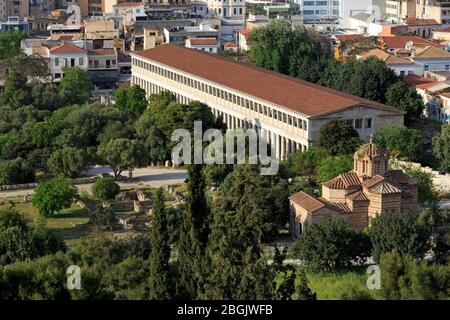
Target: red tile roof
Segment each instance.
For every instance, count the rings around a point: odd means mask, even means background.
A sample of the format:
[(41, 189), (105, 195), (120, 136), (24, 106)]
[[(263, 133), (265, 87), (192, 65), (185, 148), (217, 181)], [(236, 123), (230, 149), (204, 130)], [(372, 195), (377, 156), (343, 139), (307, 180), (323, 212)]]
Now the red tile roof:
[(418, 26), (435, 25), (439, 25), (439, 23), (434, 19), (420, 19), (413, 17), (406, 19), (406, 25), (411, 26)]
[(396, 113), (403, 113), (397, 109), (375, 102), (331, 89), (322, 86), (267, 70), (238, 62), (201, 51), (167, 44), (163, 44), (155, 48), (133, 53), (136, 55), (182, 71), (256, 97), (261, 99), (293, 110), (308, 116), (317, 116), (361, 105), (382, 109)]
[(440, 47), (440, 44), (417, 36), (383, 36), (382, 39), (385, 44), (386, 48), (392, 49), (405, 48), (406, 43), (411, 41), (415, 44), (424, 45), (428, 45), (436, 47)]
[(143, 2), (122, 2), (118, 3), (112, 6), (115, 7), (128, 7), (139, 6), (143, 5)]
[(446, 33), (450, 33), (450, 27), (446, 27), (448, 28), (439, 29), (431, 31), (434, 33), (441, 32)]
[(362, 38), (362, 35), (360, 34), (352, 34), (350, 35), (337, 35), (335, 36), (337, 40), (341, 41), (339, 42), (356, 41)]
[(416, 75), (408, 75), (403, 78), (403, 79), (407, 84), (415, 86), (427, 84), (436, 83), (436, 81), (428, 78), (423, 77)]
[(237, 47), (236, 43), (232, 42), (226, 42), (224, 45), (225, 48), (237, 48)]
[(191, 45), (217, 45), (217, 39), (213, 38), (193, 38), (189, 39)]
[(243, 29), (239, 30), (239, 33), (244, 36), (245, 39), (248, 40), (248, 38), (250, 35), (252, 31), (250, 29), (246, 28), (247, 29)]
[(90, 50), (89, 53), (91, 55), (116, 55), (116, 51), (113, 49), (98, 49), (96, 50)]
[(60, 45), (55, 47), (51, 49), (50, 50), (51, 53), (84, 53), (88, 52), (84, 49), (74, 45), (68, 44), (62, 44)]

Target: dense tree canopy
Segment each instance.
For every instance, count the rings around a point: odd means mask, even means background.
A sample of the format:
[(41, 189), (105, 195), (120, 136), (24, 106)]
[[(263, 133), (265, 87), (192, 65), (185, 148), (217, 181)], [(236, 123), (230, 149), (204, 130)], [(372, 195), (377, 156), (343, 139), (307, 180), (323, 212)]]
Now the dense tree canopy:
[(436, 157), (439, 161), (439, 169), (443, 172), (450, 172), (450, 123), (444, 124), (441, 128), (441, 133), (433, 138), (433, 150)]
[(347, 93), (378, 102), (386, 103), (386, 93), (389, 87), (397, 82), (398, 78), (393, 70), (387, 66), (384, 62), (374, 57), (360, 60), (348, 60), (344, 62), (331, 61), (329, 65), (322, 75), (320, 79), (319, 83), (325, 86)]
[(369, 234), (373, 249), (372, 253), (374, 261), (378, 262), (382, 253), (389, 252), (394, 249), (401, 254), (408, 255), (418, 258), (422, 258), (424, 253), (429, 249), (428, 236), (425, 227), (406, 214), (402, 214), (389, 212), (383, 212), (375, 218), (371, 220), (371, 225), (369, 229)]
[(56, 176), (56, 177), (44, 182), (40, 183), (36, 189), (35, 194), (32, 199), (33, 205), (38, 209), (39, 213), (45, 216), (53, 215), (54, 213), (70, 206), (77, 196), (77, 191), (70, 180), (60, 175)]
[(406, 121), (416, 120), (420, 118), (423, 112), (424, 104), (422, 97), (419, 95), (414, 87), (407, 84), (401, 80), (392, 85), (387, 89), (386, 94), (386, 102), (388, 105), (396, 107), (406, 112)]
[(83, 70), (79, 68), (72, 68), (64, 72), (64, 75), (59, 85), (60, 91), (64, 93), (69, 104), (82, 104), (86, 103), (91, 95), (91, 93), (93, 86), (89, 76), (88, 72)]
[(368, 239), (364, 234), (358, 233), (347, 225), (341, 218), (333, 218), (310, 225), (297, 241), (295, 249), (297, 256), (304, 261), (309, 266), (316, 269), (327, 270), (348, 266), (357, 261), (364, 261), (365, 258), (370, 255), (370, 244)]
[(411, 161), (420, 162), (423, 158), (423, 140), (421, 132), (415, 129), (410, 129), (403, 126), (386, 126), (379, 129), (373, 141), (381, 146), (393, 156), (400, 158), (406, 158)]
[(331, 53), (328, 41), (320, 34), (302, 27), (292, 28), (289, 23), (276, 21), (263, 28), (258, 28), (253, 30), (250, 38), (254, 43), (251, 48), (250, 55), (258, 66), (305, 80), (314, 82), (318, 81), (321, 73), (324, 69)]
[(145, 91), (137, 85), (133, 85), (126, 89), (122, 88), (118, 89), (115, 93), (115, 106), (120, 109), (123, 110), (137, 118), (144, 112), (148, 105)]
[(355, 152), (356, 150), (362, 143), (358, 133), (352, 126), (349, 122), (343, 119), (332, 119), (320, 128), (319, 135), (317, 142), (317, 146), (322, 147), (330, 152), (332, 155), (347, 154)]
[(0, 33), (0, 60), (11, 58), (19, 54), (21, 50), (20, 47), (21, 40), (26, 39), (26, 33), (21, 31), (11, 30), (9, 31), (5, 31)]

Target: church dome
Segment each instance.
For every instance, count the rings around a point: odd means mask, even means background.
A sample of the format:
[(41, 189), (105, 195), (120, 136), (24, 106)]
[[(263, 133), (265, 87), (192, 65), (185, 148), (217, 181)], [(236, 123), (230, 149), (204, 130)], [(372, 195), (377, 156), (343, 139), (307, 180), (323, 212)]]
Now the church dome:
[(367, 157), (370, 159), (372, 159), (378, 156), (385, 157), (387, 156), (387, 153), (380, 145), (369, 142), (369, 143), (362, 145), (355, 153), (354, 157), (356, 158)]

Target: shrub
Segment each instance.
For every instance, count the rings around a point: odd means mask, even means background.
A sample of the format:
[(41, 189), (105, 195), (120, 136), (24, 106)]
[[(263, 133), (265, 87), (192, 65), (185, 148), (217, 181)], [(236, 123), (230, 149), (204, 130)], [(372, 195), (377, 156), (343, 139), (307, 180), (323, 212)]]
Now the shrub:
[(98, 179), (94, 184), (91, 189), (95, 197), (104, 200), (114, 199), (116, 195), (120, 192), (120, 187), (116, 182), (109, 178), (101, 178), (103, 179)]
[(294, 249), (300, 259), (304, 260), (305, 264), (315, 269), (328, 270), (340, 268), (348, 266), (354, 262), (358, 263), (365, 259), (369, 253), (370, 244), (366, 236), (357, 232), (351, 228), (340, 218), (333, 218), (312, 225), (303, 233), (297, 241)]

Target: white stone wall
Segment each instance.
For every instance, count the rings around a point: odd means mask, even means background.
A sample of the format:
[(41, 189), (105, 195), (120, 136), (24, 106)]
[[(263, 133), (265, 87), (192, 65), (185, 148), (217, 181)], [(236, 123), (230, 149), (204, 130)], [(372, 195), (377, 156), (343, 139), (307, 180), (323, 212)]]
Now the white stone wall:
[(418, 169), (424, 172), (431, 173), (433, 182), (435, 189), (439, 192), (450, 193), (450, 173), (445, 174), (441, 174), (441, 173), (429, 167), (424, 167), (419, 163), (410, 162), (393, 159), (391, 159), (389, 163), (390, 167), (394, 169), (400, 169), (404, 170), (408, 168)]

